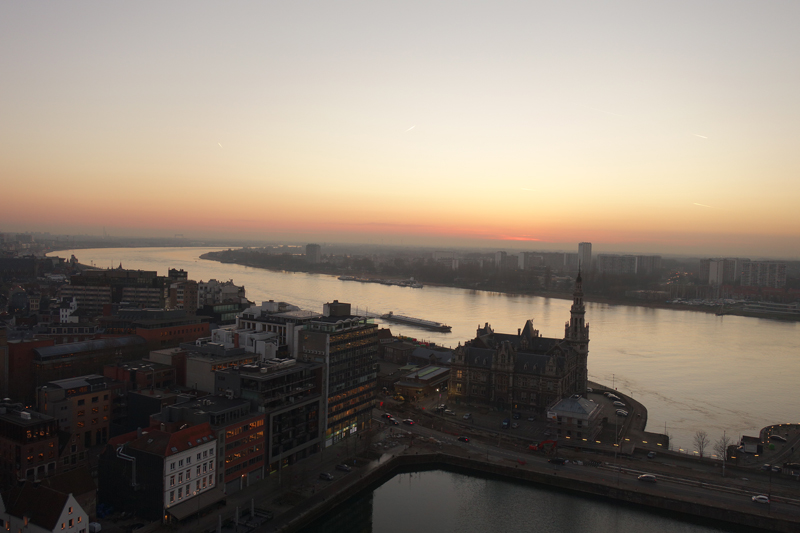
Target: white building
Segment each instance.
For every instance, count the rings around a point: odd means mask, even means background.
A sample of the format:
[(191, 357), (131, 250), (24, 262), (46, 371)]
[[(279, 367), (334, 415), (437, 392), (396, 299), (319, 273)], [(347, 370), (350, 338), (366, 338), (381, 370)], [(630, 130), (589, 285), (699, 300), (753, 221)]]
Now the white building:
[(0, 498), (0, 530), (19, 532), (43, 533), (47, 532), (56, 533), (84, 533), (88, 531), (89, 518), (87, 513), (79, 504), (72, 494), (65, 494), (41, 485), (37, 486), (27, 481), (23, 486), (17, 486), (5, 492)]

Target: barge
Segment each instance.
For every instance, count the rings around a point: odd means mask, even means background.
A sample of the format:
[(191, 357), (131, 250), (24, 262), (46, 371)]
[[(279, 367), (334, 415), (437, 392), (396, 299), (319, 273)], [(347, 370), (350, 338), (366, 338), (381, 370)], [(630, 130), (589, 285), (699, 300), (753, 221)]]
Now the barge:
[(409, 325), (438, 331), (447, 332), (451, 332), (451, 326), (438, 322), (395, 314), (391, 311), (388, 313), (383, 315), (379, 318), (386, 320)]

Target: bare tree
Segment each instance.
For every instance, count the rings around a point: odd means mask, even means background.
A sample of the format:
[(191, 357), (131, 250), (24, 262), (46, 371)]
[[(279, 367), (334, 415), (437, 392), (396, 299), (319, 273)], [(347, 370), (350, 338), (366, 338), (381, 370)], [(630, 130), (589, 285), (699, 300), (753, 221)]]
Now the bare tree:
[(693, 441), (694, 445), (698, 450), (701, 458), (704, 456), (704, 452), (709, 444), (709, 438), (707, 432), (703, 430), (696, 431)]
[(713, 448), (715, 453), (719, 456), (720, 459), (726, 457), (728, 445), (732, 444), (732, 439), (726, 435), (722, 435), (715, 443)]

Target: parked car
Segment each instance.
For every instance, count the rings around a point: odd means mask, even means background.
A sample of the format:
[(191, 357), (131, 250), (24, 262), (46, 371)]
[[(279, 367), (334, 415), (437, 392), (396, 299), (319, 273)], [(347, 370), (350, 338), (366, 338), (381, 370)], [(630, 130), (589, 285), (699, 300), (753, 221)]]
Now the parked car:
[(628, 412), (624, 410), (620, 409), (619, 408), (616, 412), (616, 414), (620, 416), (626, 417), (628, 416)]
[(626, 406), (623, 402), (619, 401), (615, 401), (614, 400), (613, 405), (620, 408), (626, 407)]
[(518, 423), (515, 422), (511, 424), (511, 428), (513, 429), (517, 429), (519, 427)]
[(510, 426), (510, 420), (508, 419), (503, 420), (503, 421), (501, 425), (502, 429), (508, 429)]
[(469, 442), (469, 438), (465, 436), (459, 436), (458, 438), (458, 442), (459, 441), (467, 443)]
[(324, 472), (319, 474), (319, 479), (328, 481), (332, 481), (334, 479), (333, 475), (329, 473)]
[(593, 389), (591, 388), (587, 388), (586, 391), (588, 393), (592, 393), (593, 391)]
[(782, 469), (780, 465), (773, 465), (772, 468), (772, 472), (779, 473), (783, 470)]
[(769, 436), (769, 440), (784, 443), (788, 442), (787, 441), (787, 439), (782, 436), (775, 434)]
[(769, 471), (771, 469), (771, 465), (769, 464), (764, 464), (763, 466), (762, 464), (761, 470), (765, 471)]
[(440, 404), (438, 407), (439, 410), (443, 410), (447, 409), (447, 408), (446, 404)]
[(751, 497), (752, 501), (757, 503), (764, 504), (769, 504), (770, 502), (768, 496), (764, 495), (755, 495)]
[(655, 475), (649, 474), (643, 474), (639, 476), (638, 475), (638, 480), (641, 481), (650, 482), (655, 483), (657, 480)]
[(466, 420), (468, 420), (472, 418), (472, 417), (471, 413), (467, 413), (463, 415), (463, 419)]
[(517, 412), (513, 412), (512, 414), (512, 418), (516, 420), (521, 419), (521, 413)]
[(609, 399), (619, 401), (621, 400), (621, 398), (617, 396), (612, 393), (609, 393), (608, 396)]
[(334, 467), (338, 470), (346, 472), (350, 472), (353, 470), (352, 469), (349, 465), (342, 463), (343, 464), (339, 464)]
[(445, 415), (455, 416), (457, 414), (453, 411), (448, 409), (445, 409), (444, 412)]
[(656, 453), (657, 452), (651, 451), (647, 454), (647, 458), (651, 459), (656, 457)]
[(537, 418), (533, 415), (529, 416), (527, 420), (530, 421), (535, 421), (536, 419)]
[(411, 419), (405, 419), (404, 418), (403, 423), (409, 425), (414, 425), (414, 421)]

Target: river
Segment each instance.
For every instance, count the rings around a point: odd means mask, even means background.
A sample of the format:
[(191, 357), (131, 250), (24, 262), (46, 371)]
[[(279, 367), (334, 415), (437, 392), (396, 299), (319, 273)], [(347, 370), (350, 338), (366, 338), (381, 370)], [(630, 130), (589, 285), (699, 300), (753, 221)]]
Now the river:
[[(799, 422), (796, 388), (800, 369), (800, 323), (734, 316), (719, 316), (709, 313), (593, 303), (586, 303), (586, 318), (590, 325), (589, 380), (606, 384), (634, 397), (649, 409), (648, 431), (669, 433), (673, 449), (691, 452), (694, 433), (705, 429), (712, 443), (725, 433), (736, 440), (741, 434), (756, 435), (762, 427), (775, 423)], [(399, 333), (453, 347), (475, 336), (476, 327), (487, 322), (498, 332), (514, 333), (530, 318), (544, 337), (563, 337), (571, 303), (567, 300), (432, 286), (417, 289), (338, 280), (336, 276), (272, 271), (199, 259), (200, 254), (220, 248), (122, 248), (66, 250), (49, 254), (68, 258), (74, 253), (81, 263), (156, 271), (165, 276), (168, 268), (185, 269), (193, 280), (230, 280), (245, 286), (248, 299), (258, 303), (267, 299), (290, 302), (303, 308), (321, 312), (323, 303), (337, 299), (365, 311), (383, 313), (392, 312), (451, 324), (452, 333), (430, 332), (392, 323), (387, 325), (395, 335)]]
[(643, 508), (618, 502), (561, 491), (534, 485), (477, 477), (442, 471), (427, 471), (418, 473), (398, 474), (373, 491), (361, 494), (302, 531), (306, 533), (405, 533), (419, 531), (432, 531), (444, 533), (533, 532), (605, 533), (653, 531), (664, 533), (698, 533), (746, 531), (743, 527), (664, 512), (647, 510)]

